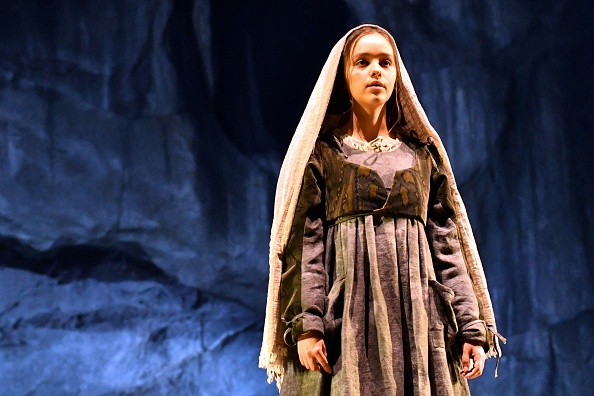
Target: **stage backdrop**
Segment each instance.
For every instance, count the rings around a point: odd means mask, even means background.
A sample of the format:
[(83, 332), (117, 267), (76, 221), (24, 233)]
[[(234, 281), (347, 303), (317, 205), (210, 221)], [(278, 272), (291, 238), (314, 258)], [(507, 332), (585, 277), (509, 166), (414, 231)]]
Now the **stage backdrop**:
[(497, 380), (493, 378), (494, 362), (489, 360), (484, 377), (471, 382), (474, 393), (482, 395), (550, 395), (589, 394), (594, 387), (594, 281), (593, 256), (594, 184), (592, 178), (594, 63), (592, 1), (527, 0), (289, 1), (268, 3), (166, 0), (128, 1), (5, 1), (0, 1), (0, 395), (275, 395), (276, 389), (257, 366), (268, 276), (267, 247), (276, 178), (284, 152), (328, 52), (347, 29), (362, 22), (375, 22), (393, 31), (421, 101), (449, 151), (460, 188), (467, 205), (486, 270), (501, 333), (508, 337)]

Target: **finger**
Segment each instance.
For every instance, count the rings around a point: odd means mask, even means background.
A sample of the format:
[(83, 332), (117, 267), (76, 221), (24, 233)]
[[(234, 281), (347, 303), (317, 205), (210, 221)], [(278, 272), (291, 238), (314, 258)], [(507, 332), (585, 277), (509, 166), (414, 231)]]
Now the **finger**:
[(477, 377), (478, 377), (478, 369), (475, 365), (470, 371), (463, 375), (466, 379), (473, 379)]
[(473, 379), (478, 377), (482, 374), (482, 370), (477, 366), (479, 365), (475, 365), (472, 370), (471, 370), (466, 374), (463, 376), (467, 379)]
[(324, 362), (326, 363), (320, 363), (324, 371), (329, 374), (332, 374), (332, 369), (328, 363), (329, 362)]
[(319, 366), (317, 361), (315, 360), (314, 360), (310, 363), (311, 365), (309, 369), (312, 371), (320, 371), (320, 366)]
[(317, 366), (314, 359), (310, 354), (310, 352), (308, 352), (306, 357), (304, 359), (305, 363), (304, 366), (309, 370), (314, 370), (314, 366)]
[(486, 359), (484, 356), (481, 356), (481, 357), (475, 365), (479, 370), (478, 376), (482, 375), (482, 374), (484, 370)]
[(473, 369), (470, 374), (471, 374), (471, 376), (467, 378), (471, 379), (476, 378), (482, 375), (484, 368), (485, 362), (485, 358), (481, 356), (478, 357), (474, 359), (477, 359), (475, 360)]
[(324, 340), (323, 339), (318, 342), (314, 348), (316, 352), (316, 358), (319, 364), (327, 373), (331, 374), (332, 370), (328, 362), (326, 348)]
[(307, 360), (308, 365), (307, 368), (312, 371), (319, 371), (320, 369), (318, 365), (317, 355), (314, 349), (316, 348), (312, 348), (312, 349), (308, 351), (308, 355)]
[(478, 347), (475, 351), (473, 358), (474, 362), (474, 366), (478, 369), (478, 376), (482, 375), (485, 366), (486, 360), (486, 356), (484, 351), (482, 347)]
[(478, 377), (482, 374), (484, 367), (486, 357), (481, 353), (479, 354), (474, 354), (473, 357), (473, 362), (474, 364), (472, 370), (465, 375), (464, 374), (465, 378), (469, 379), (473, 379)]
[(462, 358), (462, 374), (465, 375), (468, 373), (470, 365), (470, 360), (469, 351), (465, 348), (464, 347)]
[(314, 363), (312, 356), (311, 358), (310, 353), (308, 350), (307, 352), (303, 351), (299, 354), (299, 358), (300, 362), (304, 368), (305, 367), (308, 370), (312, 370), (313, 365), (314, 366), (318, 366)]
[(316, 357), (319, 364), (324, 370), (325, 371), (330, 374), (332, 373), (332, 370), (328, 362), (326, 354), (320, 353), (316, 356)]
[(305, 353), (302, 349), (298, 349), (298, 354), (299, 360), (302, 366), (306, 367), (306, 364)]
[(303, 366), (308, 370), (312, 370), (311, 364), (309, 359), (305, 359)]

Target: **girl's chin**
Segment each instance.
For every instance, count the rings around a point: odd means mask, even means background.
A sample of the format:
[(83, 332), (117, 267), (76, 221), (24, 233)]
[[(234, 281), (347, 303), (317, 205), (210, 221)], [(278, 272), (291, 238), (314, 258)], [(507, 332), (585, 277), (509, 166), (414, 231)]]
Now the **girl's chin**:
[(381, 95), (383, 96), (376, 96), (359, 101), (356, 101), (362, 108), (367, 109), (382, 107), (386, 103), (388, 98), (382, 97), (386, 95)]

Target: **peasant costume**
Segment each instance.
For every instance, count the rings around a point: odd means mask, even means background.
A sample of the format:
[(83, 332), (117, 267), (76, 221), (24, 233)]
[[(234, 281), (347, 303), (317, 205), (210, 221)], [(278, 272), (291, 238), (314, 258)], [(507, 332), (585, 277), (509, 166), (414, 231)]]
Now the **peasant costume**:
[[(395, 52), (400, 74), (394, 93), (401, 112), (400, 140), (378, 138), (370, 142), (359, 141), (332, 126), (331, 108), (336, 92), (336, 80), (342, 72), (341, 56), (346, 39), (356, 28), (349, 32), (335, 45), (323, 69), (290, 145), (282, 166), (277, 187), (270, 248), (270, 274), (266, 315), (260, 366), (267, 369), (270, 381), (276, 379), (282, 395), (469, 395), (467, 381), (461, 374), (461, 347), (464, 342), (483, 344), (488, 356), (500, 357), (497, 328), (484, 274), (464, 205), (458, 192), (447, 155), (439, 137), (430, 124), (417, 98), (399, 53)], [(332, 373), (308, 371), (300, 364), (296, 348), (297, 337), (311, 331), (319, 331), (324, 337)]]

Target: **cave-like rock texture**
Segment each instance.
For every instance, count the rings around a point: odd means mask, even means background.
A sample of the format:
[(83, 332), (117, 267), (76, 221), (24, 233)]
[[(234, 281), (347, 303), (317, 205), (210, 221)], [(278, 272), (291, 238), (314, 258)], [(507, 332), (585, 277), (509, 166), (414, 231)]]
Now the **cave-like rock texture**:
[(0, 395), (274, 395), (277, 391), (257, 366), (267, 282), (267, 246), (276, 177), (287, 144), (331, 45), (349, 28), (361, 22), (376, 22), (394, 32), (420, 99), (449, 151), (483, 257), (501, 332), (508, 337), (497, 380), (493, 378), (494, 361), (489, 360), (485, 375), (470, 384), (477, 395), (586, 395), (594, 390), (594, 255), (594, 184), (591, 177), (594, 123), (593, 3), (581, 0), (467, 0), (345, 1), (223, 2), (205, 0), (5, 1), (0, 1)]

